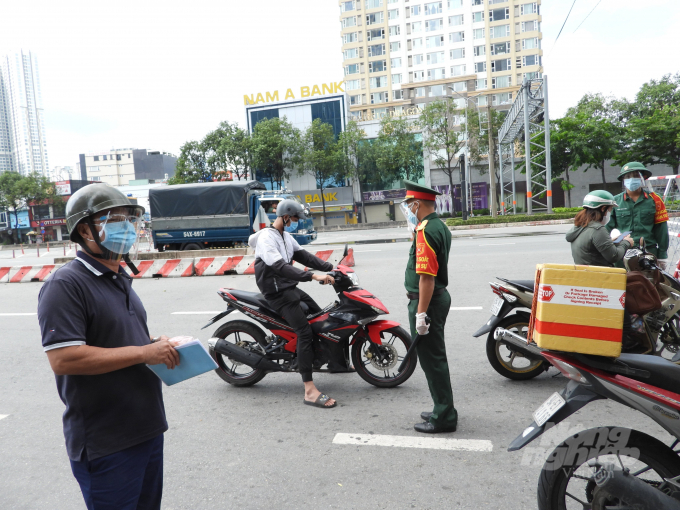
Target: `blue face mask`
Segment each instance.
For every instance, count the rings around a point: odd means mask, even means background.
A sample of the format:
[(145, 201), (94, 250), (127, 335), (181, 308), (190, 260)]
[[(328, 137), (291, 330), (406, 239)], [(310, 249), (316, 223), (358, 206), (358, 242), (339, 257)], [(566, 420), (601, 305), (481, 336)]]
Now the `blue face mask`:
[(127, 254), (132, 248), (137, 238), (137, 233), (134, 225), (128, 221), (121, 221), (119, 222), (107, 223), (103, 225), (102, 232), (105, 238), (101, 242), (102, 246), (114, 253), (121, 254)]
[(642, 187), (642, 180), (639, 178), (627, 178), (625, 179), (624, 180), (624, 184), (625, 188), (631, 191), (635, 191)]
[(292, 233), (296, 231), (298, 227), (298, 221), (292, 221), (291, 219), (291, 222), (289, 226), (284, 226), (284, 230), (287, 232)]

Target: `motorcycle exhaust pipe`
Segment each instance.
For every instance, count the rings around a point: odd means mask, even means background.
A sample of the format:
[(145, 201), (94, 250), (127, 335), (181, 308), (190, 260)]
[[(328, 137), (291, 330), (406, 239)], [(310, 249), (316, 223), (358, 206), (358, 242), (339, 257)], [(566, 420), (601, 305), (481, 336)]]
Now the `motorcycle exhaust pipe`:
[(237, 362), (242, 363), (255, 369), (260, 369), (268, 371), (285, 371), (279, 364), (267, 359), (263, 356), (232, 344), (223, 339), (215, 338), (210, 338), (208, 341), (209, 346), (215, 351)]
[(621, 469), (615, 468), (614, 464), (609, 463), (603, 465), (593, 476), (599, 489), (629, 505), (642, 509), (657, 510), (680, 510), (680, 501), (667, 495), (659, 490), (630, 474), (629, 470), (622, 471)]
[(541, 354), (543, 350), (534, 345), (527, 343), (526, 339), (503, 328), (497, 328), (494, 332), (494, 339), (497, 341), (504, 341), (516, 348), (526, 355), (529, 359), (541, 360), (545, 359)]

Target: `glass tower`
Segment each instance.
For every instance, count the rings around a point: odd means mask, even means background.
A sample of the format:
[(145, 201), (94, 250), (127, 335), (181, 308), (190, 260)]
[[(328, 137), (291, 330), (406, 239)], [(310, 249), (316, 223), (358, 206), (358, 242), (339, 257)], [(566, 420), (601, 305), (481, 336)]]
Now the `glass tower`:
[(6, 55), (0, 58), (0, 171), (15, 171), (25, 175), (35, 172), (44, 175), (48, 175), (48, 164), (47, 145), (45, 133), (44, 112), (41, 94), (37, 59), (35, 54), (23, 50), (15, 53)]

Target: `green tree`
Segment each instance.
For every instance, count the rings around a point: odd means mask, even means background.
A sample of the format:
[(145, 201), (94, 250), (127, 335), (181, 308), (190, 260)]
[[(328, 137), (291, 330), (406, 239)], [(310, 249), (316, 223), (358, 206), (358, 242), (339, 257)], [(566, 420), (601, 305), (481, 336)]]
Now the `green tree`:
[(377, 152), (376, 163), (384, 178), (389, 176), (394, 180), (405, 179), (416, 181), (424, 176), (423, 153), (423, 145), (416, 135), (417, 124), (405, 117), (397, 117), (385, 116), (381, 121), (381, 125), (375, 149)]
[(221, 148), (224, 154), (229, 167), (238, 180), (247, 179), (251, 171), (251, 146), (252, 142), (250, 133), (246, 130), (233, 125), (232, 130), (229, 137), (223, 141)]
[(447, 98), (434, 101), (426, 105), (422, 111), (418, 122), (423, 131), (423, 143), (436, 167), (441, 169), (448, 177), (450, 185), (450, 193), (453, 197), (454, 186), (453, 174), (457, 167), (457, 155), (466, 144), (461, 130), (463, 110), (459, 109), (453, 98)]
[(352, 183), (358, 185), (361, 203), (361, 210), (362, 222), (366, 223), (365, 207), (363, 198), (362, 181), (366, 178), (372, 158), (370, 152), (372, 149), (372, 144), (366, 140), (366, 132), (359, 126), (355, 120), (350, 120), (345, 127), (345, 130), (340, 134), (338, 142), (341, 149), (338, 154), (342, 171)]
[(252, 166), (262, 171), (269, 177), (273, 188), (275, 183), (281, 189), (284, 179), (289, 178), (288, 170), (295, 168), (299, 161), (300, 132), (285, 119), (275, 118), (261, 120), (255, 126), (251, 139)]
[(664, 164), (673, 168), (673, 173), (677, 175), (680, 167), (680, 73), (673, 75), (666, 75), (660, 80), (651, 80), (642, 86), (633, 103), (622, 102), (622, 116), (625, 127), (625, 136), (622, 150), (615, 159), (618, 164), (624, 164), (629, 161), (638, 161), (648, 165), (655, 164)]
[(205, 151), (201, 143), (196, 141), (188, 141), (180, 148), (180, 155), (177, 160), (175, 175), (167, 181), (169, 185), (202, 182), (208, 182), (212, 180), (212, 174), (208, 168)]
[(341, 156), (342, 152), (334, 133), (333, 126), (316, 118), (303, 134), (300, 146), (298, 173), (302, 175), (306, 174), (312, 176), (315, 180), (317, 187), (320, 191), (322, 203), (322, 224), (326, 225), (326, 209), (324, 191), (330, 180), (340, 181), (344, 179), (344, 167)]
[(228, 122), (221, 122), (218, 128), (208, 133), (200, 143), (200, 151), (202, 151), (205, 162), (205, 167), (214, 179), (221, 177), (228, 168), (228, 159), (226, 153), (226, 149), (229, 145), (233, 136), (234, 127)]
[(573, 119), (569, 124), (569, 144), (574, 159), (573, 166), (578, 167), (586, 165), (586, 169), (595, 168), (601, 170), (602, 182), (606, 184), (605, 171), (605, 162), (616, 157), (619, 153), (623, 134), (621, 126), (618, 120), (617, 103), (613, 98), (609, 98), (599, 94), (586, 94), (575, 107), (569, 109), (565, 117)]
[[(56, 198), (54, 184), (50, 182), (47, 178), (39, 174), (35, 173), (25, 176), (15, 172), (5, 172), (0, 174), (0, 207), (12, 210), (15, 220), (15, 224), (19, 226), (18, 215), (19, 209), (25, 206), (42, 203), (47, 201), (52, 203)], [(17, 245), (20, 241), (18, 228), (14, 230), (14, 238)]]

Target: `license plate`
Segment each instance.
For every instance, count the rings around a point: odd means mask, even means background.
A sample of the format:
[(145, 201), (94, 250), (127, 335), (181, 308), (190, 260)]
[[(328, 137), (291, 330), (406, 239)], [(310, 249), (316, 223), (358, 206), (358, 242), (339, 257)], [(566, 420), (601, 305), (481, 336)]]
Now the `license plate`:
[(496, 296), (494, 301), (491, 307), (491, 312), (492, 314), (497, 316), (499, 313), (505, 301), (504, 299), (499, 296)]
[(546, 423), (554, 414), (567, 403), (559, 393), (555, 393), (549, 397), (532, 415), (534, 420), (539, 427)]

